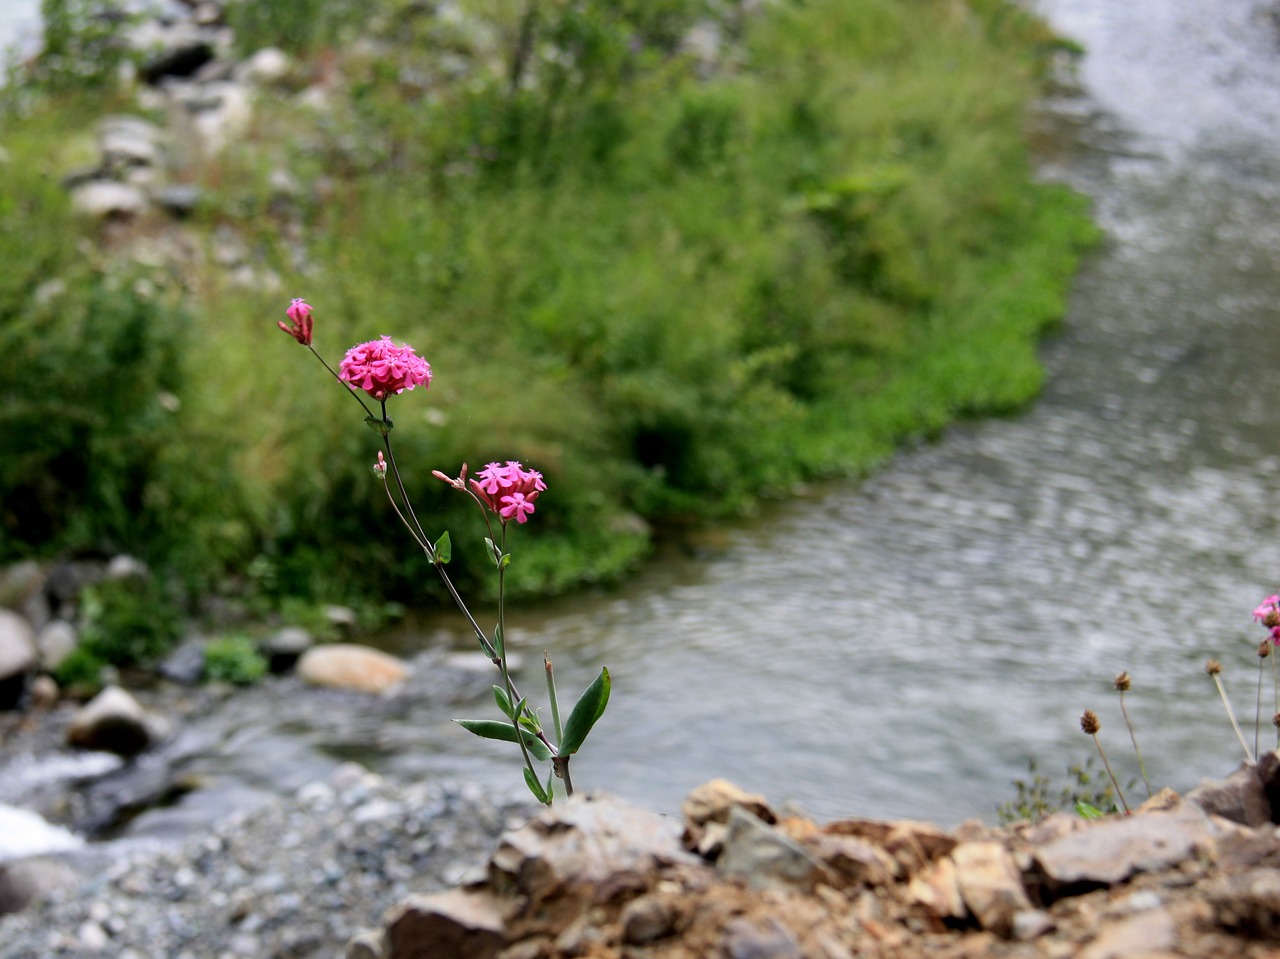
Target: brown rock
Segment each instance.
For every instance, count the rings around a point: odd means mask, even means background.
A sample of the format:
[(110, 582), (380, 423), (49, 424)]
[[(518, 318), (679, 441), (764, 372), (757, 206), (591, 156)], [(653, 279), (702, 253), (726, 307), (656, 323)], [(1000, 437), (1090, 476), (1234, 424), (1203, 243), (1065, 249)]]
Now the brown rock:
[(1108, 819), (1035, 848), (1032, 855), (1037, 868), (1046, 878), (1051, 889), (1079, 885), (1107, 885), (1119, 882), (1136, 873), (1173, 866), (1213, 845), (1207, 820), (1198, 809), (1189, 808), (1178, 811), (1153, 813)]
[(312, 647), (302, 654), (297, 663), (297, 672), (306, 681), (316, 685), (373, 693), (382, 693), (404, 681), (409, 673), (408, 666), (402, 661), (383, 652), (359, 645), (337, 643)]
[(1079, 959), (1134, 959), (1140, 955), (1172, 949), (1175, 944), (1176, 928), (1173, 918), (1164, 910), (1150, 910), (1103, 926), (1094, 940), (1079, 953)]
[(745, 919), (734, 919), (727, 923), (724, 930), (723, 951), (727, 959), (804, 959), (799, 944), (789, 929), (776, 919), (770, 918), (758, 924)]
[(908, 820), (890, 822), (867, 819), (845, 819), (832, 822), (822, 828), (823, 833), (858, 837), (883, 849), (895, 859), (907, 876), (913, 874), (929, 863), (949, 853), (957, 844), (956, 839), (934, 824)]
[(642, 945), (665, 937), (674, 932), (680, 916), (680, 911), (676, 902), (668, 896), (646, 895), (630, 901), (624, 908), (620, 917), (623, 942), (630, 945)]
[(1225, 928), (1243, 933), (1249, 937), (1280, 941), (1280, 874), (1275, 869), (1264, 867), (1218, 881), (1209, 889), (1207, 897), (1216, 923)]
[(917, 903), (925, 908), (936, 917), (946, 919), (961, 919), (968, 914), (960, 889), (955, 863), (951, 858), (944, 858), (928, 866), (913, 878), (908, 885), (908, 895)]
[(964, 902), (981, 926), (1005, 938), (1013, 936), (1015, 914), (1032, 908), (1012, 855), (1000, 843), (989, 841), (974, 841), (960, 844), (950, 855), (955, 865), (957, 883)]
[(819, 859), (828, 865), (834, 873), (852, 884), (876, 886), (887, 886), (902, 875), (900, 864), (887, 852), (879, 846), (854, 836), (819, 833), (809, 838), (804, 845)]
[(503, 902), (487, 892), (467, 889), (454, 889), (426, 896), (412, 896), (391, 909), (386, 916), (386, 959), (495, 959), (504, 946), (505, 911)]

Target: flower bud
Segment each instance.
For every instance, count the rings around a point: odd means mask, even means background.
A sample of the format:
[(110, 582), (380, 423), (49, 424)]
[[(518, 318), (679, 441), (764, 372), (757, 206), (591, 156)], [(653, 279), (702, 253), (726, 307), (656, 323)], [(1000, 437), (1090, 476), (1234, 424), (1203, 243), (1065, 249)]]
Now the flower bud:
[(1265, 659), (1270, 655), (1272, 642), (1269, 638), (1260, 643), (1257, 649), (1257, 654), (1260, 659)]
[(1085, 710), (1081, 718), (1080, 722), (1082, 730), (1087, 734), (1094, 735), (1098, 733), (1101, 727), (1100, 721), (1097, 715), (1091, 710)]
[(301, 298), (294, 298), (286, 311), (290, 324), (280, 321), (276, 322), (279, 328), (290, 335), (300, 344), (309, 346), (312, 341), (313, 320), (312, 316), (313, 308)]

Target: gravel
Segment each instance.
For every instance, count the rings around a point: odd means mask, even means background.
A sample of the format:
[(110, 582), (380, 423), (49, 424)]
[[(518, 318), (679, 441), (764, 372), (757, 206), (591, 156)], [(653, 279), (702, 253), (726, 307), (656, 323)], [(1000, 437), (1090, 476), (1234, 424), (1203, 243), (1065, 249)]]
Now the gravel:
[(479, 877), (501, 831), (522, 822), (532, 812), (528, 806), (495, 803), (479, 785), (464, 783), (397, 784), (351, 763), (339, 768), (327, 781), (310, 783), (291, 797), (270, 801), (248, 812), (238, 812), (180, 845), (127, 847), (79, 860), (83, 881), (14, 915), (0, 917), (0, 958), (35, 959), (88, 955), (126, 959), (302, 959), (345, 956), (347, 942), (359, 932), (377, 927), (384, 911), (410, 893), (436, 891)]

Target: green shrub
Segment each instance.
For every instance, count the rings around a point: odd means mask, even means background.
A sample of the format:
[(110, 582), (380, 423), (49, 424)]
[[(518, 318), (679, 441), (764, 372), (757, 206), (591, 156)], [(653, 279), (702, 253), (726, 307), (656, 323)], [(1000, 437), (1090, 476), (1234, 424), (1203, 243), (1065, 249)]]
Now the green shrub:
[(204, 648), (204, 680), (211, 682), (224, 682), (239, 685), (250, 685), (262, 679), (268, 671), (268, 663), (250, 637), (242, 635), (229, 635), (209, 641)]
[(153, 665), (172, 649), (180, 637), (181, 612), (161, 584), (155, 579), (135, 576), (116, 580), (108, 580), (86, 587), (80, 594), (81, 639), (77, 649), (54, 670), (56, 676), (62, 684), (98, 686), (103, 666), (124, 667)]

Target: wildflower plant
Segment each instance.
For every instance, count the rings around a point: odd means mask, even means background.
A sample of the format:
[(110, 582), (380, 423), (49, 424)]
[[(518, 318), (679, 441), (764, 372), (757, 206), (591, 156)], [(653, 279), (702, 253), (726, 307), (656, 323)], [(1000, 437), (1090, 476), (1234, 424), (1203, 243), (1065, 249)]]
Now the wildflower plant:
[[(299, 297), (286, 310), (288, 322), (278, 320), (277, 326), (310, 351), (361, 405), (366, 424), (380, 436), (382, 445), (373, 466), (373, 474), (383, 484), (393, 511), (437, 572), (448, 594), (464, 617), (481, 648), (499, 672), (500, 683), (493, 686), (495, 703), (504, 718), (496, 720), (456, 720), (464, 729), (483, 738), (512, 743), (519, 747), (525, 783), (540, 803), (552, 804), (554, 779), (561, 780), (566, 795), (574, 794), (569, 763), (605, 710), (612, 689), (608, 667), (602, 668), (562, 723), (550, 656), (543, 657), (551, 724), (548, 730), (511, 677), (505, 638), (505, 575), (513, 556), (508, 550), (508, 525), (525, 525), (537, 510), (537, 499), (548, 488), (541, 473), (514, 460), (488, 464), (469, 481), (465, 462), (455, 478), (435, 469), (431, 474), (471, 498), (482, 513), (488, 534), (484, 544), (498, 580), (497, 622), (490, 634), (477, 622), (446, 570), (453, 548), (448, 530), (431, 538), (412, 506), (398, 467), (391, 438), (394, 425), (386, 410), (390, 398), (431, 384), (433, 374), (429, 363), (407, 344), (398, 345), (387, 335), (349, 348), (336, 370), (313, 348), (314, 309)], [(550, 763), (545, 778), (540, 772), (538, 763)]]

